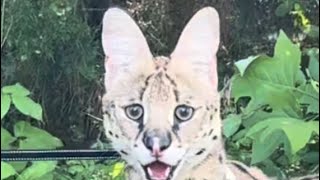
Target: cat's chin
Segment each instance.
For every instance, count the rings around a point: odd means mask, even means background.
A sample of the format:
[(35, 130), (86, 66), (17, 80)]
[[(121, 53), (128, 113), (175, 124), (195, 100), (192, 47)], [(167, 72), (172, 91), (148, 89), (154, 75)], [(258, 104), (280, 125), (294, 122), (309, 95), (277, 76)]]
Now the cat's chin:
[(169, 180), (171, 179), (173, 175), (175, 170), (176, 170), (177, 166), (172, 166), (159, 161), (155, 161), (151, 163), (144, 166), (143, 165), (144, 172), (145, 170), (146, 178), (149, 180)]

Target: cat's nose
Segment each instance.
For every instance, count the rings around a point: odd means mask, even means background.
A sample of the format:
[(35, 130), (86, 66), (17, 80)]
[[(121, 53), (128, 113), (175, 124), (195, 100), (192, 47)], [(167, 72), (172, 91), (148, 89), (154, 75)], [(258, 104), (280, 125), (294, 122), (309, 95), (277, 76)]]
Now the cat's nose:
[(143, 142), (147, 149), (149, 149), (152, 153), (152, 155), (157, 156), (161, 156), (161, 152), (162, 152), (170, 147), (172, 140), (171, 134), (169, 132), (165, 132), (158, 130), (160, 129), (156, 129), (154, 130), (150, 130), (145, 132), (143, 136)]

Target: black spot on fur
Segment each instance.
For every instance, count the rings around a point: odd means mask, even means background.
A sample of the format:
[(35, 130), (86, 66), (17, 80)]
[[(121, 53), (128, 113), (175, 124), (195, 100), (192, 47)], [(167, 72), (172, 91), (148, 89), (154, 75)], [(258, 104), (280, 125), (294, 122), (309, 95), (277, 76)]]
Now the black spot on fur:
[(217, 140), (218, 136), (214, 135), (216, 136), (213, 136), (212, 140)]
[(207, 133), (204, 133), (202, 137), (206, 137), (207, 135)]
[(218, 109), (216, 108), (215, 107), (214, 112), (218, 112)]
[(223, 158), (222, 155), (219, 155), (219, 161), (222, 165), (223, 162)]
[(115, 138), (119, 138), (119, 134), (118, 136), (116, 133)]
[(177, 89), (174, 89), (174, 93), (176, 101), (177, 103), (179, 100), (179, 93)]
[(134, 144), (134, 147), (138, 147), (138, 145), (136, 144)]
[(126, 155), (128, 155), (128, 153), (122, 150), (121, 149), (120, 153)]
[(196, 153), (197, 156), (203, 154), (205, 151), (205, 149), (201, 149), (200, 151)]
[(215, 129), (211, 129), (209, 133), (209, 136), (211, 136), (214, 130)]
[(213, 115), (211, 113), (210, 118), (211, 122), (213, 119)]
[(112, 131), (107, 132), (112, 136), (113, 136), (113, 135)]

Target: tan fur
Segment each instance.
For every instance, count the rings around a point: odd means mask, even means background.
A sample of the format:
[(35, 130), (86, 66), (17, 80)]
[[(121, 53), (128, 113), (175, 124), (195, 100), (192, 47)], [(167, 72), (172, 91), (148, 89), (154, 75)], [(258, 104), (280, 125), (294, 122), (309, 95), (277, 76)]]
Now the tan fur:
[[(216, 53), (219, 45), (219, 20), (217, 12), (212, 8), (206, 8), (198, 12), (183, 32), (176, 48), (170, 57), (152, 57), (145, 40), (142, 34), (129, 16), (119, 9), (111, 9), (104, 16), (102, 40), (106, 57), (105, 68), (106, 66), (105, 84), (107, 93), (103, 96), (104, 125), (107, 137), (111, 140), (113, 148), (119, 152), (128, 165), (127, 171), (127, 180), (147, 180), (143, 166), (153, 162), (156, 160), (143, 143), (143, 133), (149, 130), (156, 129), (160, 132), (168, 133), (173, 137), (170, 147), (163, 151), (163, 155), (158, 160), (176, 168), (170, 180), (184, 180), (188, 179), (201, 180), (248, 180), (252, 179), (263, 180), (268, 179), (260, 170), (248, 167), (238, 162), (227, 162), (221, 132), (220, 105), (220, 99), (217, 87)], [(179, 105), (189, 105), (195, 108), (195, 113), (190, 121), (177, 124), (174, 118), (174, 110)], [(144, 109), (143, 122), (136, 122), (129, 119), (126, 115), (124, 110), (127, 105), (140, 104)], [(174, 130), (175, 125), (180, 129)]]

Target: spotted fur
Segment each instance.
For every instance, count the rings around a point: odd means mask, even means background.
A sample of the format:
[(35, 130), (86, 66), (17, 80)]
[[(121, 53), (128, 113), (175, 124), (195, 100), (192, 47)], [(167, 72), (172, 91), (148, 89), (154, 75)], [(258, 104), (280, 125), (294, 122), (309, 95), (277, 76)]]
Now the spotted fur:
[[(143, 142), (143, 134), (150, 129), (155, 129), (162, 133), (169, 133), (172, 140), (170, 147), (165, 150), (160, 160), (176, 168), (170, 178), (172, 180), (183, 180), (187, 179), (204, 180), (264, 180), (269, 179), (258, 169), (250, 168), (238, 162), (227, 162), (221, 134), (220, 99), (217, 89), (218, 81), (216, 55), (219, 44), (219, 17), (215, 9), (207, 7), (203, 9), (196, 14), (188, 24), (182, 34), (175, 49), (170, 57), (153, 57), (143, 35), (130, 16), (120, 9), (112, 8), (105, 13), (103, 23), (102, 44), (106, 56), (105, 63), (105, 83), (106, 93), (103, 98), (104, 125), (107, 137), (111, 140), (113, 148), (119, 152), (128, 165), (127, 169), (128, 179), (133, 180), (147, 180), (143, 166), (155, 160)], [(174, 110), (179, 105), (188, 105), (196, 109), (191, 120), (182, 123), (177, 121)], [(144, 115), (141, 121), (130, 120), (126, 115), (125, 108), (133, 104), (140, 104), (144, 109)]]

